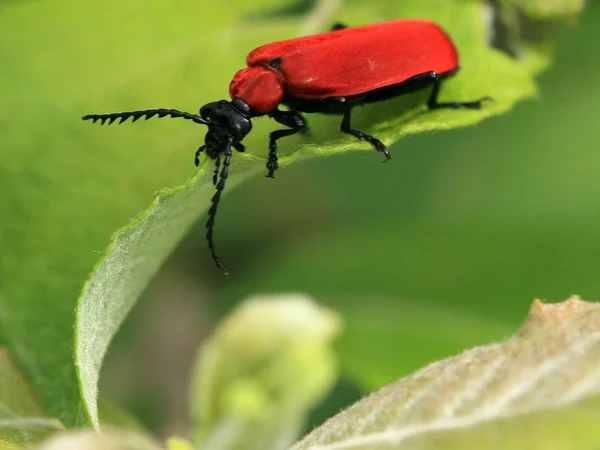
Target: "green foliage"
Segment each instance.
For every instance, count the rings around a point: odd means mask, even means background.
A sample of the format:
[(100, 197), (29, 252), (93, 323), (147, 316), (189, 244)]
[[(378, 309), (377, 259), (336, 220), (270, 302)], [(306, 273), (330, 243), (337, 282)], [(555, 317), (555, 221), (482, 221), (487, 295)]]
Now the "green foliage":
[[(109, 248), (107, 257), (96, 267), (93, 278), (86, 284), (77, 316), (76, 343), (76, 359), (82, 384), (82, 394), (90, 409), (92, 422), (98, 427), (99, 423), (97, 409), (97, 388), (100, 366), (109, 342), (144, 287), (148, 279), (158, 268), (160, 263), (171, 251), (177, 239), (181, 239), (191, 224), (198, 219), (199, 213), (198, 207), (207, 208), (213, 191), (212, 181), (207, 173), (213, 170), (203, 163), (201, 170), (183, 186), (165, 190), (159, 193), (150, 211), (138, 217), (115, 237)], [(245, 164), (238, 163), (231, 172), (232, 178), (230, 185), (236, 185), (236, 174), (251, 173)]]
[[(394, 159), (383, 171), (373, 155), (350, 155), (311, 163), (284, 173), (274, 193), (259, 180), (248, 183), (243, 192), (234, 192), (228, 207), (236, 211), (230, 221), (244, 224), (228, 229), (226, 239), (235, 241), (229, 252), (255, 244), (264, 247), (238, 262), (243, 272), (249, 272), (240, 282), (219, 284), (219, 299), (239, 298), (249, 292), (275, 292), (298, 285), (341, 313), (347, 326), (338, 344), (344, 374), (366, 391), (376, 389), (431, 362), (473, 346), (502, 339), (518, 324), (529, 300), (536, 296), (553, 301), (578, 290), (596, 298), (599, 293), (595, 266), (600, 247), (600, 210), (598, 201), (600, 154), (597, 150), (600, 96), (595, 77), (600, 65), (590, 45), (598, 39), (599, 4), (591, 5), (582, 19), (582, 27), (564, 32), (554, 68), (542, 77), (540, 98), (522, 105), (508, 115), (466, 130), (417, 136), (399, 142), (392, 150)], [(249, 198), (263, 198), (268, 194), (277, 208), (260, 205), (246, 206)], [(244, 234), (265, 228), (268, 240), (258, 232)]]
[(581, 13), (587, 0), (502, 0), (499, 2), (513, 7), (527, 16), (538, 19), (553, 19), (557, 18), (561, 19), (565, 17), (574, 17)]
[(550, 305), (535, 302), (527, 321), (518, 333), (504, 342), (472, 349), (452, 358), (434, 363), (382, 389), (354, 405), (308, 435), (294, 450), (343, 450), (482, 449), (593, 449), (600, 438), (597, 421), (600, 416), (598, 391), (600, 387), (598, 368), (600, 364), (600, 304), (583, 302), (575, 297), (560, 304)]
[[(112, 336), (149, 278), (192, 222), (207, 208), (211, 194), (208, 186), (210, 173), (194, 177), (187, 185), (174, 191), (161, 212), (154, 205), (140, 217), (157, 218), (155, 222), (136, 219), (114, 237), (120, 243), (111, 246), (84, 289), (78, 313), (77, 355), (84, 399), (93, 421), (97, 425), (95, 400), (100, 363)], [(383, 107), (371, 108), (370, 123), (364, 123), (361, 127), (375, 134), (384, 142), (389, 144), (406, 134), (437, 129), (445, 129), (471, 124), (490, 114), (507, 111), (518, 99), (534, 94), (534, 86), (530, 74), (515, 61), (495, 50), (489, 49), (485, 41), (481, 6), (475, 3), (445, 2), (443, 7), (432, 2), (423, 8), (421, 1), (408, 2), (398, 10), (389, 4), (388, 16), (414, 16), (429, 17), (445, 26), (453, 36), (465, 60), (472, 64), (464, 64), (464, 75), (449, 83), (443, 98), (480, 98), (493, 91), (495, 101), (481, 112), (440, 110), (425, 115), (422, 105), (408, 110), (398, 102), (392, 101)], [(293, 151), (280, 158), (280, 165), (284, 167), (292, 161), (318, 155), (338, 154), (343, 151), (359, 148), (370, 150), (369, 145), (338, 137), (320, 144), (299, 143)], [(344, 18), (354, 23), (365, 22), (363, 8), (358, 9)], [(247, 172), (262, 169), (264, 161), (251, 157), (238, 157), (236, 163), (243, 159), (255, 163), (253, 168), (242, 169)], [(98, 310), (102, 310), (104, 318), (98, 327)], [(160, 225), (166, 223), (177, 227), (177, 232)], [(144, 252), (144, 258), (135, 257), (139, 252)], [(190, 191), (200, 194), (191, 198)], [(145, 250), (149, 247), (153, 248), (152, 253)], [(104, 304), (99, 298), (107, 299)], [(255, 130), (254, 139), (259, 135)]]
[[(137, 106), (172, 105), (194, 110), (204, 102), (225, 95), (227, 84), (222, 75), (234, 72), (248, 47), (262, 42), (259, 31), (251, 38), (223, 39), (207, 48), (201, 42), (213, 33), (233, 31), (246, 2), (229, 2), (211, 17), (199, 2), (187, 1), (172, 9), (170, 4), (110, 1), (98, 5), (64, 0), (57, 2), (15, 2), (5, 6), (0, 17), (0, 49), (4, 58), (0, 79), (0, 96), (4, 100), (0, 119), (2, 163), (0, 217), (11, 218), (0, 223), (2, 298), (0, 325), (3, 336), (50, 413), (69, 425), (86, 423), (73, 358), (73, 312), (84, 281), (97, 263), (113, 232), (151, 204), (153, 192), (167, 186), (181, 185), (193, 172), (193, 151), (201, 140), (204, 130), (189, 128), (189, 124), (164, 122), (162, 127), (140, 125), (107, 130), (97, 128), (79, 120), (87, 112), (126, 109)], [(172, 234), (165, 243), (152, 242), (151, 246), (166, 249), (143, 265), (146, 271), (136, 276), (145, 284), (179, 238)], [(198, 15), (205, 15), (204, 35), (198, 33)], [(133, 261), (112, 268), (138, 267)], [(134, 282), (123, 289), (139, 292)], [(190, 220), (181, 217), (179, 227)], [(112, 312), (109, 322), (116, 323)], [(197, 93), (190, 102), (190, 92)]]
[(249, 298), (224, 321), (202, 347), (197, 359), (192, 388), (192, 415), (195, 421), (194, 440), (198, 448), (209, 450), (255, 450), (287, 448), (300, 436), (308, 411), (321, 401), (337, 377), (337, 364), (330, 343), (340, 332), (340, 319), (334, 312), (320, 306), (309, 297), (297, 294)]
[[(88, 429), (72, 431), (55, 435), (36, 448), (36, 450), (63, 450), (67, 449), (88, 450), (165, 450), (162, 446), (151, 438), (145, 435), (129, 430), (115, 429), (111, 427), (104, 427), (102, 434)], [(172, 450), (180, 450), (176, 448)]]
[[(441, 22), (455, 40), (460, 49), (462, 72), (445, 86), (442, 98), (470, 99), (492, 94), (495, 100), (480, 111), (438, 111), (428, 114), (421, 105), (424, 96), (419, 94), (365, 109), (356, 116), (356, 126), (373, 133), (389, 144), (408, 134), (471, 125), (486, 117), (507, 111), (519, 100), (535, 95), (534, 75), (549, 58), (544, 49), (520, 62), (488, 46), (489, 25), (483, 19), (484, 7), (480, 2), (461, 0), (380, 1), (377, 9), (369, 2), (350, 2), (338, 11), (324, 8), (325, 16), (268, 16), (274, 2), (233, 0), (220, 4), (218, 9), (199, 1), (183, 0), (175, 9), (170, 3), (108, 0), (100, 4), (60, 0), (53, 2), (16, 1), (2, 5), (0, 17), (0, 52), (4, 57), (0, 74), (0, 133), (2, 137), (0, 161), (0, 290), (0, 334), (13, 360), (6, 367), (17, 367), (39, 409), (14, 409), (18, 415), (41, 414), (69, 427), (90, 423), (99, 426), (97, 388), (101, 364), (110, 341), (145, 286), (190, 227), (206, 210), (212, 193), (209, 164), (194, 172), (191, 160), (205, 130), (172, 120), (103, 129), (78, 121), (81, 114), (160, 106), (194, 110), (207, 101), (225, 97), (230, 76), (242, 66), (247, 51), (262, 43), (299, 34), (302, 30), (340, 20), (355, 24), (406, 16), (422, 16)], [(310, 118), (314, 137), (293, 139), (282, 147), (282, 167), (301, 160), (358, 149), (371, 152), (370, 146), (337, 134), (337, 123), (325, 118)], [(267, 131), (274, 127), (260, 120), (246, 143), (250, 154), (235, 156), (228, 191), (245, 178), (264, 170)], [(364, 385), (374, 385), (391, 376), (357, 364), (357, 355), (377, 356), (368, 351), (353, 351), (346, 341), (340, 345), (357, 378), (369, 379)], [(27, 442), (11, 431), (0, 437), (15, 443)], [(8, 387), (20, 379), (2, 370)]]
[(51, 434), (64, 429), (60, 421), (49, 416), (41, 405), (21, 374), (14, 364), (7, 349), (0, 347), (0, 449), (5, 449), (11, 450), (32, 444)]

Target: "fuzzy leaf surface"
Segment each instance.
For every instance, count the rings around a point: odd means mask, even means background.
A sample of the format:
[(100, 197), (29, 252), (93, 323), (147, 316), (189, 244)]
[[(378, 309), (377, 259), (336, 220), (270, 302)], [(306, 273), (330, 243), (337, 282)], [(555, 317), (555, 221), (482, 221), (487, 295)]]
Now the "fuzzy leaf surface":
[(475, 348), (457, 356), (434, 363), (374, 393), (328, 421), (295, 446), (292, 450), (401, 450), (446, 448), (451, 449), (546, 449), (595, 449), (600, 439), (600, 431), (597, 426), (600, 413), (600, 304), (584, 302), (575, 296), (560, 304), (545, 304), (534, 302), (527, 321), (515, 335), (504, 342)]

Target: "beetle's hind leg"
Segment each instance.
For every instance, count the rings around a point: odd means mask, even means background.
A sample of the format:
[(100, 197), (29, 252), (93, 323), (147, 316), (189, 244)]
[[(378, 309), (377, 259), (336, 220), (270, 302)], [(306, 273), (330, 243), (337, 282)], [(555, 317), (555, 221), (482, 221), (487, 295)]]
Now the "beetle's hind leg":
[(442, 79), (437, 76), (433, 84), (433, 88), (427, 103), (428, 108), (431, 110), (447, 108), (452, 109), (481, 109), (482, 103), (485, 101), (490, 101), (493, 99), (490, 97), (484, 97), (474, 101), (462, 102), (438, 102), (438, 97), (441, 86)]
[(359, 139), (365, 140), (373, 146), (378, 152), (382, 152), (385, 156), (385, 160), (382, 162), (386, 162), (391, 159), (391, 156), (388, 149), (381, 141), (376, 138), (365, 133), (357, 130), (352, 129), (350, 125), (351, 115), (351, 107), (344, 112), (343, 119), (340, 128), (342, 132), (349, 134)]

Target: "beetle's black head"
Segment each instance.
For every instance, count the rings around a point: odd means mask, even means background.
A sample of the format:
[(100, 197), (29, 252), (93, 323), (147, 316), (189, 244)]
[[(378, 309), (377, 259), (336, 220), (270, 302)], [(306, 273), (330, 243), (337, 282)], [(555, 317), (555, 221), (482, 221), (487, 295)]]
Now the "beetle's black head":
[(228, 171), (232, 155), (232, 147), (238, 151), (245, 151), (241, 142), (252, 129), (251, 119), (253, 114), (249, 106), (242, 99), (237, 98), (230, 102), (224, 100), (207, 104), (200, 109), (200, 115), (190, 113), (172, 109), (161, 108), (157, 109), (105, 114), (94, 114), (83, 116), (83, 120), (99, 121), (103, 125), (106, 121), (110, 124), (118, 120), (120, 124), (131, 118), (135, 121), (141, 118), (149, 119), (153, 117), (164, 118), (162, 117), (182, 118), (193, 121), (195, 123), (208, 126), (208, 131), (205, 137), (205, 144), (197, 150), (195, 162), (198, 167), (200, 152), (205, 151), (208, 156), (215, 161), (215, 167), (213, 182), (216, 188), (216, 192), (212, 198), (212, 205), (209, 210), (209, 217), (207, 223), (207, 240), (215, 263), (226, 274), (228, 273), (216, 253), (213, 237), (213, 229), (218, 206), (228, 175)]
[(241, 147), (240, 143), (251, 130), (252, 126), (251, 120), (252, 114), (248, 105), (240, 99), (235, 99), (230, 102), (223, 100), (204, 105), (200, 110), (200, 116), (206, 120), (209, 129), (205, 139), (205, 151), (208, 156), (214, 159), (220, 154), (228, 143), (236, 148)]

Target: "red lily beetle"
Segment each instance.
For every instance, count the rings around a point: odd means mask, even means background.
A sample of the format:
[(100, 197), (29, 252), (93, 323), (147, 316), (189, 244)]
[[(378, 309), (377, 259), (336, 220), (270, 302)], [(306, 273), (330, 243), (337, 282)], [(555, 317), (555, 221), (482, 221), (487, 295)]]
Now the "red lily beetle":
[[(227, 178), (233, 148), (242, 153), (245, 149), (241, 142), (252, 129), (251, 119), (266, 115), (288, 128), (270, 132), (267, 177), (273, 178), (278, 165), (277, 140), (305, 130), (307, 122), (301, 113), (343, 114), (340, 130), (368, 142), (378, 151), (383, 153), (387, 162), (391, 157), (387, 148), (378, 138), (351, 128), (351, 112), (355, 106), (382, 101), (407, 93), (433, 87), (426, 106), (430, 109), (449, 108), (479, 109), (486, 97), (475, 101), (459, 102), (437, 102), (441, 82), (456, 73), (459, 67), (457, 51), (449, 36), (437, 24), (423, 20), (408, 20), (404, 19), (351, 28), (338, 24), (330, 31), (310, 36), (286, 40), (261, 46), (248, 54), (247, 67), (235, 73), (229, 88), (231, 101), (223, 100), (206, 104), (200, 110), (199, 115), (172, 109), (157, 109), (105, 114), (86, 115), (82, 119), (112, 123), (118, 119), (120, 124), (130, 118), (135, 121), (143, 117), (147, 120), (153, 117), (183, 118), (208, 127), (205, 142), (196, 152), (195, 163), (199, 166), (199, 154), (204, 151), (216, 164), (213, 183), (216, 187), (206, 226), (209, 249), (216, 264), (224, 274), (228, 273), (216, 253), (213, 238), (213, 229), (218, 206)], [(289, 112), (278, 109), (279, 105), (288, 106)]]

